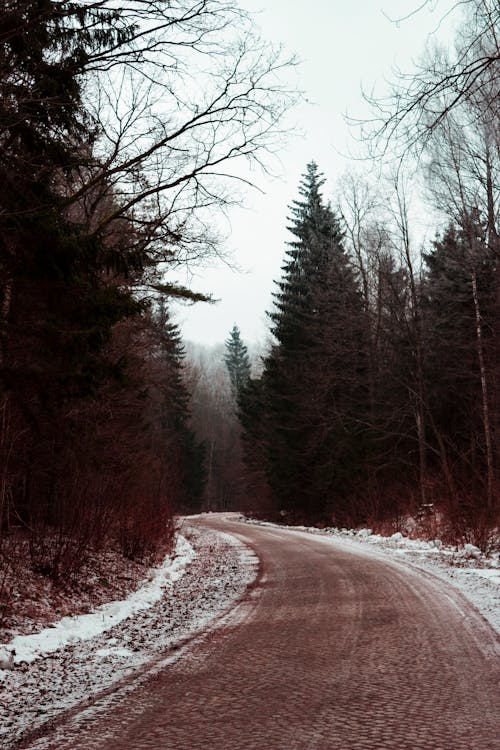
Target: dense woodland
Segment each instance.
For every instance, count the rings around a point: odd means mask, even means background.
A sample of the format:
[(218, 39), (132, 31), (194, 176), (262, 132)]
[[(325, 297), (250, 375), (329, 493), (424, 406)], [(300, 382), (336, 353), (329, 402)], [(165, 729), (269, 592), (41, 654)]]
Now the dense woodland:
[[(249, 482), (265, 513), (297, 520), (350, 525), (379, 522), (437, 506), (453, 529), (484, 531), (497, 518), (498, 484), (497, 466), (499, 334), (498, 237), (495, 230), (490, 234), (476, 212), (448, 225), (425, 250), (422, 259), (412, 256), (406, 215), (400, 216), (403, 234), (389, 224), (349, 225), (349, 217), (333, 210), (321, 195), (323, 180), (316, 164), (310, 163), (300, 186), (300, 198), (291, 206), (290, 229), (292, 236), (270, 317), (274, 343), (265, 357), (262, 376), (249, 380), (239, 399)], [(367, 186), (350, 181), (347, 202), (354, 206), (361, 190), (367, 196)]]
[(77, 570), (87, 550), (118, 543), (125, 555), (140, 558), (153, 553), (173, 536), (173, 513), (200, 508), (205, 476), (204, 451), (189, 425), (189, 399), (183, 367), (184, 349), (169, 310), (171, 299), (200, 300), (205, 297), (174, 283), (178, 269), (219, 252), (214, 217), (230, 200), (225, 172), (230, 176), (232, 159), (258, 160), (279, 134), (281, 117), (294, 97), (278, 84), (279, 69), (293, 63), (258, 38), (248, 17), (234, 5), (216, 0), (141, 2), (25, 0), (5, 0), (0, 15), (0, 226), (0, 514), (1, 584), (7, 574), (13, 539), (20, 530), (26, 535), (33, 569), (57, 581)]
[[(78, 568), (86, 550), (114, 542), (131, 558), (152, 554), (172, 533), (174, 512), (244, 507), (258, 514), (298, 521), (344, 524), (373, 523), (432, 506), (439, 508), (451, 531), (481, 537), (497, 520), (499, 487), (500, 353), (499, 181), (500, 139), (498, 5), (490, 0), (468, 0), (453, 54), (434, 48), (411, 75), (400, 75), (389, 98), (375, 102), (376, 118), (362, 127), (362, 138), (371, 150), (369, 169), (338, 181), (337, 195), (325, 195), (324, 178), (315, 162), (308, 164), (289, 214), (290, 241), (269, 314), (271, 344), (251, 372), (247, 349), (235, 325), (214, 369), (192, 352), (188, 358), (170, 311), (171, 299), (204, 300), (204, 296), (174, 283), (178, 269), (219, 252), (215, 215), (232, 200), (227, 181), (234, 158), (262, 161), (281, 136), (281, 120), (295, 96), (279, 84), (280, 70), (295, 63), (256, 37), (250, 20), (237, 7), (214, 0), (125, 1), (118, 10), (112, 1), (5, 0), (0, 18), (0, 423), (0, 547), (5, 560), (13, 532), (21, 529), (28, 540), (33, 569), (57, 580)], [(435, 238), (421, 238), (409, 204), (415, 185), (422, 183), (435, 219)]]
[[(498, 519), (500, 406), (500, 243), (499, 238), (500, 88), (499, 6), (488, 2), (465, 3), (465, 19), (456, 36), (453, 54), (435, 47), (411, 75), (400, 74), (389, 97), (374, 102), (376, 118), (363, 126), (376, 176), (349, 175), (340, 180), (334, 208), (322, 193), (324, 180), (316, 164), (310, 162), (299, 187), (299, 198), (290, 206), (289, 227), (291, 238), (269, 316), (273, 343), (265, 357), (263, 375), (250, 381), (240, 400), (246, 465), (255, 505), (276, 517), (346, 525), (397, 519), (408, 513), (437, 513), (443, 530), (455, 539), (469, 535), (481, 543)], [(411, 209), (412, 193), (423, 182), (425, 194), (424, 210), (435, 217), (435, 237), (423, 238)]]
[(215, 511), (238, 510), (247, 506), (248, 488), (245, 467), (243, 461), (242, 430), (239, 414), (238, 400), (248, 382), (251, 372), (256, 373), (262, 371), (261, 348), (254, 345), (249, 350), (243, 341), (238, 326), (234, 325), (223, 345), (206, 347), (191, 344), (188, 348), (185, 365), (186, 384), (191, 395), (190, 406), (190, 426), (194, 433), (196, 441), (204, 447), (205, 482), (202, 497), (202, 509)]

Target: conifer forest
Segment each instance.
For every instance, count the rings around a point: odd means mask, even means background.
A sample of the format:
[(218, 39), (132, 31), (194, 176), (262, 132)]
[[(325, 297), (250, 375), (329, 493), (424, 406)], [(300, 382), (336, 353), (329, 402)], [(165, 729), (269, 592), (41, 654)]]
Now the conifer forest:
[[(244, 338), (237, 320), (228, 320), (226, 340), (212, 351), (184, 342), (173, 303), (208, 305), (215, 301), (183, 281), (183, 271), (222, 254), (215, 217), (231, 206), (236, 162), (263, 166), (289, 134), (283, 124), (301, 94), (284, 83), (283, 73), (301, 63), (258, 36), (251, 17), (230, 0), (124, 0), (3, 0), (0, 17), (0, 562), (12, 565), (13, 539), (24, 539), (33, 571), (57, 581), (76, 575), (88, 551), (115, 545), (127, 559), (151, 558), (173, 536), (175, 515), (210, 510), (241, 510), (268, 520), (346, 527), (394, 523), (406, 514), (439, 514), (442, 537), (466, 539), (481, 546), (498, 521), (500, 482), (500, 8), (495, 0), (467, 0), (454, 10), (463, 16), (449, 50), (429, 49), (415, 70), (395, 72), (389, 95), (372, 101), (374, 116), (357, 127), (367, 157), (346, 175), (326, 175), (313, 158), (304, 167), (287, 219), (288, 240), (267, 312), (268, 338), (260, 348)], [(419, 235), (408, 203), (418, 183), (424, 214), (436, 218), (431, 234)]]

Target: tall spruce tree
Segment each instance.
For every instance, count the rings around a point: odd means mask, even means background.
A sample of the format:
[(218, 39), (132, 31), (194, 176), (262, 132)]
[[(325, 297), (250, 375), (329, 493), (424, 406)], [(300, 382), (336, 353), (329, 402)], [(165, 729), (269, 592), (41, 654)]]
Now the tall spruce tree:
[[(325, 517), (355, 515), (351, 502), (352, 476), (360, 471), (364, 448), (361, 412), (367, 407), (366, 329), (363, 306), (355, 274), (343, 246), (340, 224), (329, 204), (324, 203), (321, 191), (324, 180), (316, 164), (311, 162), (299, 186), (300, 199), (291, 204), (290, 231), (294, 238), (290, 243), (270, 318), (276, 343), (265, 361), (264, 373), (259, 383), (254, 383), (243, 400), (242, 420), (247, 432), (246, 445), (252, 442), (251, 434), (259, 435), (259, 450), (265, 454), (265, 471), (276, 509), (314, 520)], [(261, 433), (265, 424), (265, 438)]]
[(224, 359), (228, 372), (233, 393), (237, 399), (249, 379), (251, 369), (246, 345), (242, 341), (240, 331), (236, 323), (232, 329), (227, 340), (225, 342), (225, 354)]

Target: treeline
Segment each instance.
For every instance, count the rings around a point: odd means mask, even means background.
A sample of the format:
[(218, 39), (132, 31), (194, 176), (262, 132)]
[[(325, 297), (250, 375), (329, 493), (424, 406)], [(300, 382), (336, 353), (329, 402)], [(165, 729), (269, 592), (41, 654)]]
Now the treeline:
[[(487, 2), (469, 2), (467, 23), (458, 33), (454, 59), (437, 49), (422, 66), (411, 87), (406, 76), (372, 144), (386, 150), (397, 134), (402, 155), (383, 188), (383, 175), (376, 186), (369, 180), (351, 176), (343, 179), (336, 209), (322, 195), (324, 180), (315, 163), (310, 163), (299, 187), (299, 197), (290, 208), (289, 229), (292, 236), (269, 315), (274, 342), (264, 361), (263, 376), (251, 380), (240, 399), (250, 507), (257, 512), (292, 520), (348, 525), (394, 519), (419, 509), (438, 508), (451, 535), (474, 533), (477, 540), (498, 520), (500, 397), (500, 247), (499, 236), (500, 114), (498, 86), (500, 52), (497, 40), (498, 6)], [(437, 224), (435, 240), (414, 241), (418, 232), (412, 218), (411, 196), (423, 176)]]
[(217, 251), (214, 211), (228, 200), (220, 176), (229, 160), (257, 155), (271, 140), (290, 98), (277, 82), (277, 74), (286, 61), (253, 35), (249, 19), (235, 7), (212, 0), (194, 5), (186, 0), (151, 2), (128, 0), (118, 8), (112, 0), (61, 2), (53, 0), (4, 0), (0, 17), (0, 408), (0, 546), (16, 526), (27, 533), (33, 568), (58, 580), (80, 564), (87, 549), (117, 540), (126, 556), (144, 556), (171, 536), (173, 511), (200, 507), (203, 482), (202, 450), (189, 427), (188, 395), (183, 376), (183, 348), (168, 309), (170, 298), (205, 299), (169, 281), (165, 274)]
[(224, 346), (204, 347), (192, 345), (188, 348), (185, 371), (188, 388), (191, 395), (190, 406), (191, 418), (189, 423), (197, 442), (204, 445), (204, 459), (205, 485), (203, 490), (202, 509), (214, 511), (241, 510), (247, 503), (247, 490), (243, 463), (240, 422), (238, 418), (238, 396), (250, 377), (252, 358), (255, 371), (260, 369), (260, 356), (252, 351), (250, 356), (236, 324), (229, 334)]

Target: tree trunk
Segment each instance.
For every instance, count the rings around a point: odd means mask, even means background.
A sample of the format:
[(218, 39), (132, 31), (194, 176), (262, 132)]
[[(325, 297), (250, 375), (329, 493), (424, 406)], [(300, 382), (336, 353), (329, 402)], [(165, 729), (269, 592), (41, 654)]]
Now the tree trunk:
[(3, 297), (0, 308), (0, 368), (4, 366), (6, 355), (8, 320), (10, 311), (12, 295), (12, 280), (10, 277), (6, 282), (3, 289)]
[(482, 413), (487, 462), (487, 507), (490, 511), (493, 507), (494, 476), (493, 457), (493, 453), (490, 421), (487, 376), (484, 355), (484, 348), (482, 332), (482, 319), (477, 287), (477, 280), (475, 268), (471, 270), (471, 278), (475, 313), (476, 329), (476, 346), (480, 372), (482, 399)]

